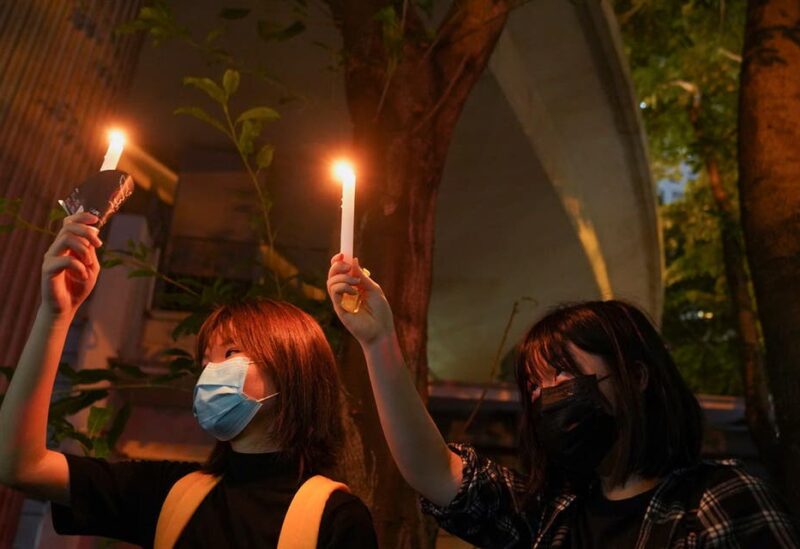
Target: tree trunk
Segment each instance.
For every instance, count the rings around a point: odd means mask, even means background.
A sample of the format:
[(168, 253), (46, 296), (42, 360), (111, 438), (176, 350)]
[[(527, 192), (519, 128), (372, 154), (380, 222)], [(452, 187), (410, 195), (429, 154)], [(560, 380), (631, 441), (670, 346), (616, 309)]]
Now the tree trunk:
[[(504, 25), (510, 7), (500, 0), (470, 0), (453, 4), (433, 42), (426, 39), (423, 27), (412, 2), (395, 2), (402, 35), (402, 53), (393, 58), (385, 46), (385, 32), (374, 16), (383, 7), (380, 2), (361, 0), (328, 1), (343, 37), (347, 101), (354, 127), (354, 148), (359, 170), (358, 203), (359, 218), (357, 255), (384, 289), (394, 313), (399, 339), (411, 374), (420, 393), (427, 398), (427, 314), (431, 288), (436, 197), (453, 131), (469, 92), (482, 73)], [(367, 485), (354, 487), (371, 504), (381, 547), (432, 547), (435, 529), (419, 513), (416, 494), (407, 486), (395, 466), (381, 431), (361, 350), (353, 340), (347, 340), (343, 354), (343, 376), (350, 402), (350, 413), (346, 420), (350, 427), (348, 478), (362, 479)]]
[(767, 371), (773, 396), (780, 444), (780, 482), (785, 488), (793, 509), (800, 505), (800, 349), (800, 150), (800, 26), (800, 4), (795, 0), (749, 0), (741, 83), (739, 136), (740, 200), (745, 240), (765, 342)]
[(720, 233), (726, 282), (731, 303), (736, 319), (736, 326), (742, 365), (742, 379), (745, 393), (746, 417), (749, 430), (763, 460), (769, 469), (775, 471), (777, 460), (777, 442), (767, 383), (759, 338), (758, 322), (749, 286), (749, 277), (745, 267), (745, 256), (738, 230), (738, 222), (734, 215), (733, 207), (720, 175), (717, 160), (709, 155), (706, 160), (706, 167), (713, 198), (720, 218)]

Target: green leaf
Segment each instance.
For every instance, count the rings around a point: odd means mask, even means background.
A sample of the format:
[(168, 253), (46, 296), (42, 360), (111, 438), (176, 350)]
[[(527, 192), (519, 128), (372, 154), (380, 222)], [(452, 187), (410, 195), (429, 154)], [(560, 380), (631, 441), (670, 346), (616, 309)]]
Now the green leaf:
[(416, 0), (416, 4), (419, 9), (428, 17), (433, 17), (434, 1), (432, 0)]
[(113, 420), (107, 434), (107, 440), (111, 449), (115, 448), (120, 437), (130, 417), (131, 411), (132, 409), (130, 403), (126, 402), (120, 410), (118, 411)]
[(114, 370), (118, 370), (128, 376), (139, 379), (147, 378), (147, 374), (141, 370), (138, 366), (111, 359), (109, 361), (109, 367)]
[(237, 90), (239, 86), (240, 80), (240, 74), (237, 70), (229, 69), (224, 72), (223, 78), (223, 84), (224, 90), (227, 96), (228, 97), (232, 96)]
[(74, 439), (81, 443), (86, 449), (90, 449), (93, 445), (92, 441), (86, 434), (76, 430), (72, 424), (62, 417), (48, 417), (49, 426), (53, 429), (53, 437), (55, 442), (58, 443), (66, 439)]
[(77, 371), (72, 368), (69, 364), (65, 362), (60, 362), (58, 368), (58, 373), (69, 379), (69, 380), (73, 380), (77, 375)]
[(111, 456), (111, 448), (109, 443), (106, 438), (96, 438), (92, 440), (92, 456), (97, 458), (106, 459)]
[(239, 136), (237, 140), (237, 145), (243, 155), (249, 155), (253, 153), (254, 149), (254, 140), (260, 135), (262, 127), (260, 121), (256, 119), (247, 119), (242, 122)]
[(67, 215), (66, 211), (60, 207), (53, 207), (49, 213), (48, 218), (48, 222), (53, 222), (58, 221), (64, 219)]
[(229, 131), (225, 127), (222, 122), (216, 119), (207, 113), (200, 107), (181, 107), (174, 110), (172, 114), (179, 115), (188, 115), (198, 119), (212, 126), (224, 134), (229, 135)]
[(379, 10), (374, 17), (375, 20), (385, 24), (394, 24), (398, 22), (397, 14), (395, 8), (391, 5), (387, 5)]
[(184, 371), (174, 371), (167, 374), (157, 376), (153, 378), (153, 382), (160, 384), (165, 383), (186, 377), (188, 373)]
[(204, 40), (204, 41), (208, 46), (217, 40), (225, 34), (225, 28), (215, 28), (208, 32)]
[(268, 168), (271, 164), (273, 160), (274, 152), (274, 146), (269, 144), (263, 146), (259, 151), (256, 157), (256, 163), (259, 168)]
[(169, 348), (162, 351), (158, 354), (165, 356), (184, 357), (192, 358), (192, 354), (184, 349), (173, 347), (174, 348)]
[(147, 6), (146, 7), (142, 7), (139, 13), (139, 19), (143, 20), (164, 21), (164, 16), (163, 12), (156, 8)]
[(222, 105), (226, 104), (226, 96), (224, 90), (215, 82), (211, 79), (206, 77), (184, 77), (183, 80), (184, 85), (190, 85), (205, 92), (213, 100)]
[(123, 260), (118, 258), (112, 258), (114, 259), (102, 260), (100, 263), (102, 268), (107, 269), (115, 267), (121, 265), (123, 262)]
[(284, 41), (298, 35), (304, 31), (306, 27), (302, 21), (298, 20), (286, 26), (264, 20), (259, 20), (257, 26), (258, 35), (264, 40), (268, 42), (277, 41)]
[(104, 381), (108, 381), (112, 382), (117, 380), (117, 375), (111, 370), (103, 368), (90, 368), (75, 371), (71, 378), (72, 383), (76, 385), (89, 385)]
[(169, 366), (170, 372), (174, 373), (182, 371), (193, 372), (197, 369), (197, 365), (194, 359), (185, 357), (180, 357), (171, 361)]
[(128, 272), (127, 274), (127, 278), (134, 278), (153, 277), (156, 273), (151, 269), (136, 269)]
[(108, 390), (91, 390), (80, 392), (78, 395), (66, 397), (51, 403), (50, 408), (50, 415), (57, 417), (62, 417), (74, 414), (86, 408), (99, 400), (106, 398), (108, 395)]
[(248, 120), (255, 120), (274, 121), (280, 119), (280, 114), (272, 108), (261, 106), (263, 107), (257, 107), (251, 108), (245, 111), (237, 118), (236, 123), (238, 124)]
[(16, 215), (21, 207), (22, 201), (21, 199), (0, 198), (0, 213), (7, 213), (11, 215)]
[(89, 411), (87, 422), (87, 431), (89, 437), (94, 438), (101, 433), (111, 418), (113, 412), (112, 408), (108, 406), (104, 407), (92, 406)]
[(247, 8), (224, 8), (219, 12), (218, 17), (223, 19), (234, 20), (245, 18), (252, 11)]

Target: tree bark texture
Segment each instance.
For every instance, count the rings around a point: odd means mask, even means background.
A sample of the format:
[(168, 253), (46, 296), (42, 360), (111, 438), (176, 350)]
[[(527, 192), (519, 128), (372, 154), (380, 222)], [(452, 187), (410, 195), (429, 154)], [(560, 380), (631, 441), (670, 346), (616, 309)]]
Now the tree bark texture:
[(780, 483), (785, 489), (793, 509), (800, 504), (800, 358), (800, 3), (795, 0), (749, 0), (741, 83), (739, 136), (740, 200), (745, 241), (765, 343), (767, 370), (775, 407), (780, 456)]
[[(716, 151), (707, 146), (702, 153), (709, 185), (719, 221), (721, 246), (727, 290), (734, 316), (740, 356), (742, 382), (745, 393), (746, 419), (749, 430), (762, 458), (769, 469), (776, 471), (777, 440), (759, 334), (758, 319), (750, 289), (750, 277), (746, 267), (746, 258), (740, 232), (741, 221), (737, 217), (733, 200), (726, 189), (721, 173)], [(688, 113), (698, 143), (704, 142), (704, 132), (700, 122), (703, 105), (701, 89), (694, 86), (686, 89), (694, 95)]]
[[(467, 97), (483, 71), (505, 23), (510, 4), (500, 0), (470, 0), (453, 3), (434, 39), (428, 39), (414, 4), (410, 1), (394, 3), (403, 39), (400, 54), (392, 54), (385, 41), (386, 31), (374, 16), (385, 4), (372, 0), (328, 0), (344, 41), (346, 99), (354, 127), (354, 150), (359, 170), (357, 246), (356, 254), (382, 286), (393, 309), (399, 339), (410, 373), (424, 400), (427, 393), (427, 316), (431, 289), (436, 197), (453, 131)], [(432, 547), (434, 528), (419, 515), (416, 494), (407, 486), (394, 465), (380, 427), (361, 350), (353, 340), (348, 340), (343, 351), (343, 377), (349, 396), (349, 417), (345, 418), (351, 434), (348, 441), (348, 479), (360, 479), (367, 484), (353, 487), (371, 504), (381, 547)]]
[(738, 228), (739, 222), (735, 215), (732, 201), (725, 189), (716, 160), (712, 155), (706, 158), (706, 167), (712, 194), (720, 220), (720, 234), (726, 283), (732, 306), (736, 319), (735, 323), (739, 344), (743, 386), (745, 394), (746, 418), (749, 430), (763, 460), (770, 470), (776, 471), (777, 461), (777, 442), (776, 435), (759, 335), (758, 319), (750, 289), (750, 279), (746, 267), (746, 259)]

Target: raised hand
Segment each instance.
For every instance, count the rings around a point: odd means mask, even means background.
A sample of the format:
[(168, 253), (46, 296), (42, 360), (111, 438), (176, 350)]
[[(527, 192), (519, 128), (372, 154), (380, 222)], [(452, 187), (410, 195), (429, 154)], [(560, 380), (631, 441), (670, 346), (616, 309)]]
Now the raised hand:
[[(361, 269), (357, 258), (355, 258), (352, 265), (344, 262), (342, 253), (332, 257), (327, 284), (328, 292), (332, 300), (335, 311), (344, 325), (362, 345), (366, 346), (383, 337), (392, 335), (394, 331), (394, 325), (391, 309), (380, 287)], [(343, 294), (360, 295), (362, 302), (357, 313), (350, 313), (343, 308), (341, 303)]]
[(90, 225), (98, 221), (97, 217), (84, 211), (65, 218), (61, 229), (45, 254), (42, 267), (42, 307), (52, 314), (58, 316), (74, 315), (78, 308), (91, 292), (95, 285), (100, 268), (95, 249), (103, 245), (98, 236), (98, 230)]

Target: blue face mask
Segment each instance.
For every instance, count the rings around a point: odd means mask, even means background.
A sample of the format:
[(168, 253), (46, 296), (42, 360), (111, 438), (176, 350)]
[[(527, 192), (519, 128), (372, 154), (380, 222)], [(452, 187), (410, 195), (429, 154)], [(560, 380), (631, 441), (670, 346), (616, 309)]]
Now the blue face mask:
[(195, 386), (193, 412), (196, 418), (203, 429), (220, 441), (228, 441), (242, 432), (259, 410), (265, 400), (275, 397), (278, 392), (257, 400), (249, 397), (242, 392), (248, 368), (252, 362), (244, 356), (238, 356), (220, 363), (208, 363), (202, 372)]

